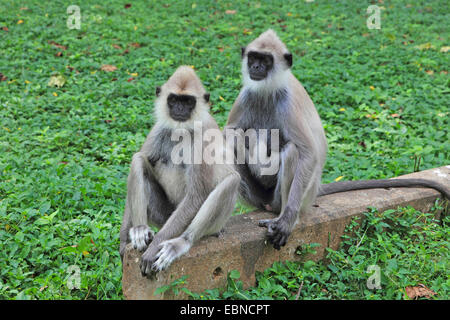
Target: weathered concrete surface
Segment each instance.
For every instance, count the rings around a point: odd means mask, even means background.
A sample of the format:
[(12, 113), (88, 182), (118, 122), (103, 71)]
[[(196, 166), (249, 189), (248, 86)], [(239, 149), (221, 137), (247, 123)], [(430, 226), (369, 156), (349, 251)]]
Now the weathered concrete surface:
[[(171, 265), (169, 269), (158, 274), (156, 280), (152, 280), (142, 277), (139, 269), (140, 253), (128, 246), (125, 254), (123, 266), (123, 292), (126, 299), (169, 299), (174, 298), (169, 291), (163, 295), (152, 295), (155, 289), (185, 275), (189, 276), (184, 286), (195, 292), (200, 292), (206, 289), (225, 286), (227, 273), (234, 269), (239, 270), (245, 287), (255, 285), (255, 271), (261, 271), (271, 266), (275, 261), (294, 260), (302, 259), (295, 253), (297, 248), (303, 244), (316, 242), (322, 245), (317, 248), (317, 254), (307, 259), (319, 260), (323, 257), (326, 246), (337, 249), (345, 227), (353, 217), (360, 215), (371, 206), (377, 208), (381, 211), (410, 205), (419, 210), (426, 211), (430, 209), (437, 198), (441, 198), (440, 193), (432, 189), (424, 188), (399, 188), (390, 190), (378, 189), (355, 191), (324, 196), (317, 199), (316, 204), (309, 213), (303, 216), (290, 237), (285, 247), (278, 251), (265, 241), (265, 228), (258, 227), (257, 220), (274, 217), (274, 215), (266, 212), (258, 212), (232, 217), (227, 224), (223, 233), (219, 238), (211, 236), (203, 239), (191, 249), (189, 253)], [(398, 177), (403, 178), (410, 177), (432, 179), (450, 186), (450, 166), (446, 166)]]

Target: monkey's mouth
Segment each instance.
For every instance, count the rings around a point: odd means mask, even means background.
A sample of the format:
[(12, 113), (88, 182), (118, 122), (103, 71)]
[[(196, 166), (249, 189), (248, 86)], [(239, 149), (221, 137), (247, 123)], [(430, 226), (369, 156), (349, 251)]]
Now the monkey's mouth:
[(249, 75), (251, 80), (258, 81), (262, 80), (266, 78), (266, 74), (260, 74), (250, 73)]
[(176, 121), (181, 122), (185, 122), (190, 118), (185, 116), (171, 115), (171, 118)]

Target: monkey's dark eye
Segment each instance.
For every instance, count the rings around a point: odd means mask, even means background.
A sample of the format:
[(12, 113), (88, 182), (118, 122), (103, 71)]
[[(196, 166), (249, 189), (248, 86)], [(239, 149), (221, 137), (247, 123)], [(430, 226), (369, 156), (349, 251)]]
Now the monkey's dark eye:
[(169, 103), (175, 103), (177, 99), (175, 95), (171, 94), (170, 94), (167, 99)]
[(196, 98), (191, 96), (189, 96), (186, 101), (186, 104), (190, 107), (192, 108), (195, 107), (196, 102)]

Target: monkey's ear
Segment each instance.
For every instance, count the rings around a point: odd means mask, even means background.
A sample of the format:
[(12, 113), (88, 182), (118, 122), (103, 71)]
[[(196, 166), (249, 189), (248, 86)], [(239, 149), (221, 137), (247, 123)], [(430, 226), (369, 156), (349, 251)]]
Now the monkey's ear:
[(293, 63), (293, 57), (291, 53), (286, 53), (285, 52), (284, 57), (289, 68), (290, 67), (291, 67)]
[(159, 97), (161, 91), (161, 87), (159, 86), (157, 86), (156, 89), (156, 96)]
[(204, 96), (205, 101), (208, 102), (209, 102), (210, 98), (210, 93), (205, 93)]
[(245, 54), (246, 47), (244, 46), (242, 47), (241, 48), (241, 58), (243, 58)]

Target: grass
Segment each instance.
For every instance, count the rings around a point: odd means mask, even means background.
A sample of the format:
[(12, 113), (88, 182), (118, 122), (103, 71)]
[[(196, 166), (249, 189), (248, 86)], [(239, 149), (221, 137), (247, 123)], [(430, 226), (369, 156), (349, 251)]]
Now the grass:
[[(126, 179), (132, 154), (139, 149), (155, 120), (151, 114), (155, 87), (162, 84), (180, 64), (193, 65), (211, 94), (212, 114), (222, 127), (240, 87), (240, 48), (269, 27), (275, 29), (294, 55), (293, 72), (306, 87), (321, 116), (330, 146), (323, 181), (382, 178), (408, 173), (417, 169), (417, 159), (421, 159), (420, 170), (449, 164), (450, 155), (449, 115), (448, 38), (449, 4), (441, 1), (391, 1), (381, 5), (381, 30), (368, 30), (366, 26), (366, 3), (356, 1), (326, 2), (285, 1), (281, 2), (153, 1), (134, 1), (131, 7), (125, 8), (126, 1), (113, 0), (106, 3), (88, 0), (81, 3), (81, 30), (68, 30), (66, 9), (72, 1), (54, 1), (50, 4), (35, 0), (21, 1), (4, 0), (0, 6), (0, 92), (0, 299), (121, 299), (121, 265), (118, 253), (118, 236), (126, 193)], [(66, 283), (74, 275), (68, 270), (73, 265), (79, 266), (81, 278), (80, 289), (69, 290)], [(63, 87), (49, 87), (48, 83), (52, 76), (62, 76), (65, 80)], [(115, 65), (117, 70), (110, 72), (101, 70), (102, 65)], [(305, 294), (313, 290), (305, 285), (301, 291)], [(407, 261), (415, 261), (415, 255), (407, 255)], [(246, 207), (238, 207), (236, 211), (247, 211)]]

